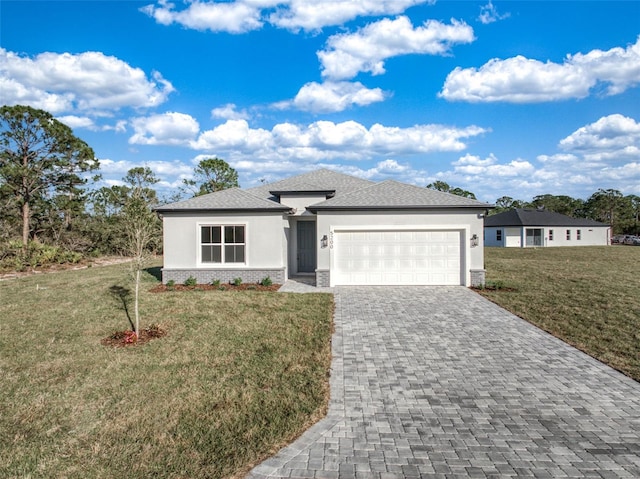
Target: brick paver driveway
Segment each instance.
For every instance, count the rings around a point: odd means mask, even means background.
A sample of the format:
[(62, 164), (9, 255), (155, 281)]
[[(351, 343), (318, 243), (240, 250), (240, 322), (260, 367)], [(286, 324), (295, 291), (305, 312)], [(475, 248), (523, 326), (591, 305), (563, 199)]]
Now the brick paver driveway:
[(526, 476), (537, 477), (640, 477), (640, 385), (462, 287), (413, 287), (409, 288), (341, 287), (335, 289), (336, 311), (329, 415), (288, 447), (253, 470), (249, 477), (377, 478)]

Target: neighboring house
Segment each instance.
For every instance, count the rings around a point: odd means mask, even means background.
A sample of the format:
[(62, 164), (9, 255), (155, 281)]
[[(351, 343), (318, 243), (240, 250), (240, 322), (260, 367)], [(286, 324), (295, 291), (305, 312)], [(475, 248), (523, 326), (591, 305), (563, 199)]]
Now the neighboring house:
[(484, 223), (484, 246), (517, 247), (585, 246), (596, 245), (608, 245), (611, 230), (609, 225), (588, 219), (571, 217), (558, 213), (536, 209), (519, 208), (486, 217)]
[(490, 205), (474, 200), (390, 180), (378, 183), (322, 169), (246, 190), (234, 188), (162, 206), (156, 209), (163, 219), (164, 239), (163, 283), (172, 280), (180, 283), (192, 275), (201, 284), (218, 279), (224, 282), (239, 278), (244, 282), (256, 282), (268, 276), (278, 284), (295, 275), (315, 275), (317, 286), (361, 285), (476, 285), (484, 282), (484, 263), (482, 239), (483, 218)]

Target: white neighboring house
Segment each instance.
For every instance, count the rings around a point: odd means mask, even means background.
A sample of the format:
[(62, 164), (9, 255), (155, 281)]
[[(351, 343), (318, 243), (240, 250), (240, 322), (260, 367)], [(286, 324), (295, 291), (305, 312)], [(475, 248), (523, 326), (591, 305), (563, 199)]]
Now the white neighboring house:
[(357, 285), (477, 285), (484, 283), (483, 218), (491, 205), (478, 201), (390, 180), (378, 183), (322, 169), (246, 190), (233, 188), (162, 206), (156, 209), (163, 220), (164, 257), (163, 282), (171, 280), (180, 283), (192, 275), (199, 283), (208, 283), (215, 279), (226, 282), (240, 277), (244, 283), (257, 282), (269, 275), (273, 283), (282, 283), (291, 276), (307, 275), (315, 278), (316, 286)]
[(511, 247), (539, 247), (610, 245), (611, 229), (609, 225), (588, 219), (571, 217), (558, 213), (535, 209), (518, 208), (486, 217), (484, 221), (484, 246)]

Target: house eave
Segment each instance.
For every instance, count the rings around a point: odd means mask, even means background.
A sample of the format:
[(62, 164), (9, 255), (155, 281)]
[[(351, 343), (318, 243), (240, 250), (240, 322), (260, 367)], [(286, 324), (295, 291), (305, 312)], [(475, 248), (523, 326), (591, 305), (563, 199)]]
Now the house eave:
[(493, 205), (481, 205), (405, 205), (363, 206), (310, 206), (305, 208), (313, 213), (320, 211), (391, 211), (406, 210), (417, 211), (421, 210), (460, 209), (468, 209), (485, 210), (493, 208)]
[(161, 208), (154, 208), (154, 211), (161, 214), (172, 213), (254, 213), (258, 212), (265, 213), (287, 213), (292, 211), (292, 209), (288, 207), (278, 208), (165, 208), (159, 207)]
[(269, 193), (275, 196), (294, 196), (319, 195), (324, 195), (331, 196), (335, 195), (336, 189), (318, 189), (316, 190), (270, 190)]

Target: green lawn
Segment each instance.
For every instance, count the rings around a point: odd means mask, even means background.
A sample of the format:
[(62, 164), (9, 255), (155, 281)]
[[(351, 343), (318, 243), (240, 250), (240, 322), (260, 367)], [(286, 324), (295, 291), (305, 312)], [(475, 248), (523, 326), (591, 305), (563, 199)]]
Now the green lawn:
[(0, 283), (0, 477), (64, 478), (207, 478), (239, 476), (287, 443), (324, 415), (328, 399), (328, 380), (333, 303), (330, 294), (296, 295), (250, 291), (244, 292), (196, 291), (157, 293), (147, 291), (159, 282), (150, 274), (146, 274), (141, 306), (143, 327), (155, 323), (169, 332), (165, 337), (130, 348), (104, 347), (100, 340), (129, 326), (121, 302), (109, 292), (110, 286), (126, 284), (126, 266), (120, 265), (32, 276)]
[(485, 261), (488, 282), (504, 282), (505, 286), (513, 287), (517, 291), (480, 291), (483, 295), (501, 306), (635, 379), (640, 382), (640, 247), (624, 246), (603, 247), (529, 248), (485, 248)]

